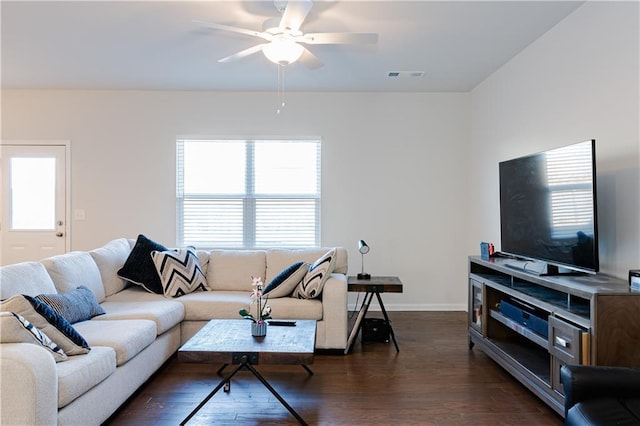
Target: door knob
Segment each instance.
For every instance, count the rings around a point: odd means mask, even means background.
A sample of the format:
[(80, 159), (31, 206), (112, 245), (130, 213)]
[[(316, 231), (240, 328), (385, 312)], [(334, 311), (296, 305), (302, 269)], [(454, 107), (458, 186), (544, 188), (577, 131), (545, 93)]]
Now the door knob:
[(63, 232), (56, 232), (55, 236), (56, 235), (58, 237), (63, 237), (64, 233), (63, 235)]

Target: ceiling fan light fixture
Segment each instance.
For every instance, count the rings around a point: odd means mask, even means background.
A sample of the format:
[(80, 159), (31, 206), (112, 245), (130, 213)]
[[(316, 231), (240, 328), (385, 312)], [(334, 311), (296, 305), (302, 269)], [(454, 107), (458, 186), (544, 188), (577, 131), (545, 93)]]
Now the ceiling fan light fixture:
[(271, 61), (280, 65), (288, 65), (298, 60), (301, 56), (305, 48), (291, 39), (282, 37), (277, 37), (265, 46), (262, 49), (264, 55)]

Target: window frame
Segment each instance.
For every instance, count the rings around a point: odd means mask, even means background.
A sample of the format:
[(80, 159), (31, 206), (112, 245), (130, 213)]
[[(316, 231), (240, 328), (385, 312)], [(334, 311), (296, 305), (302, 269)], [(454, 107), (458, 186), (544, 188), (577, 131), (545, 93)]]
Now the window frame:
[[(321, 247), (321, 167), (322, 139), (318, 137), (253, 137), (249, 138), (239, 137), (179, 136), (176, 140), (176, 239), (178, 246), (195, 245), (203, 249), (247, 249), (284, 248)], [(208, 193), (186, 194), (184, 190), (184, 144), (190, 142), (208, 142), (239, 143), (244, 145), (245, 151), (245, 181), (243, 193), (223, 194)], [(256, 169), (255, 158), (255, 151), (258, 143), (293, 143), (302, 142), (315, 144), (316, 191), (312, 193), (272, 193), (257, 194), (255, 190)], [(242, 241), (241, 245), (212, 241), (201, 243), (185, 240), (185, 201), (198, 199), (207, 200), (242, 200)], [(260, 201), (269, 199), (292, 200), (313, 200), (313, 227), (308, 229), (313, 234), (312, 241), (301, 244), (291, 240), (278, 243), (268, 243), (257, 241), (257, 206)]]

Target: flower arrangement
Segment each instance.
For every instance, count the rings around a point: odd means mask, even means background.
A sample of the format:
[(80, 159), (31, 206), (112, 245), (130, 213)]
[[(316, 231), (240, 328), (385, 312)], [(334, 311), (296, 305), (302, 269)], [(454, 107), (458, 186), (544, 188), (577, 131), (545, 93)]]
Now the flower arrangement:
[(271, 309), (267, 303), (267, 298), (263, 299), (263, 288), (264, 286), (261, 277), (252, 277), (252, 283), (253, 289), (251, 292), (251, 297), (252, 303), (256, 303), (257, 307), (256, 314), (255, 316), (245, 309), (241, 309), (239, 313), (243, 318), (252, 320), (255, 323), (260, 324), (264, 324), (266, 319), (271, 319), (270, 312), (271, 314)]

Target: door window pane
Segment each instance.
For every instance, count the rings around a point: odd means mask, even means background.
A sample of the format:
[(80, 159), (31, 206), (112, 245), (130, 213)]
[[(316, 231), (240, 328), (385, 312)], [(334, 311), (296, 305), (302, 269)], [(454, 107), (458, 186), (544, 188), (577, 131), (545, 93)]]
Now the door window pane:
[(55, 158), (11, 158), (11, 230), (55, 230)]

